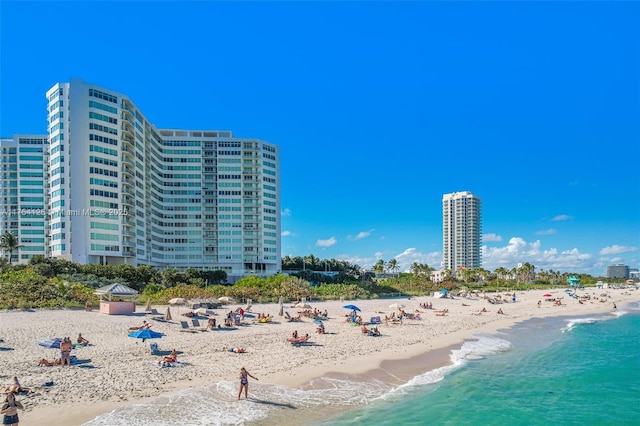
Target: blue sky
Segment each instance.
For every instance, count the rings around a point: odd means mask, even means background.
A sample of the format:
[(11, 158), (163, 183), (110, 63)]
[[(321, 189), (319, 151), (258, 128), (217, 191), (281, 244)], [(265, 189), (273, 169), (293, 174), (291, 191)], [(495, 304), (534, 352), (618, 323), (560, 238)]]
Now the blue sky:
[(484, 267), (491, 270), (527, 261), (539, 268), (604, 275), (607, 264), (621, 263), (640, 268), (640, 2), (130, 2), (0, 2), (0, 135), (46, 132), (45, 91), (57, 82), (77, 78), (129, 95), (156, 127), (232, 130), (236, 136), (260, 138), (281, 146), (283, 255), (342, 259), (370, 268), (377, 260), (396, 258), (404, 270), (415, 261), (439, 268), (442, 256), (441, 196), (445, 193), (468, 190), (483, 198)]

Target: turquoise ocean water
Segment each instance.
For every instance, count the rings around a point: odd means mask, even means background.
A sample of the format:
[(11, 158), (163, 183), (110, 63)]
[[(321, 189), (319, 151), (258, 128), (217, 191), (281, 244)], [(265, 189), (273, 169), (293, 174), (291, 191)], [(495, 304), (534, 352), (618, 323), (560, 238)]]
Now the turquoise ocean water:
[(640, 304), (635, 303), (615, 313), (578, 318), (561, 317), (529, 320), (493, 335), (479, 335), (451, 352), (452, 365), (417, 375), (410, 382), (398, 387), (383, 382), (325, 378), (315, 381), (310, 389), (291, 389), (279, 386), (252, 383), (251, 393), (256, 397), (240, 402), (235, 400), (237, 390), (235, 382), (221, 382), (206, 388), (186, 390), (170, 397), (160, 398), (151, 403), (132, 405), (98, 417), (86, 425), (241, 425), (450, 425), (639, 425), (640, 419)]

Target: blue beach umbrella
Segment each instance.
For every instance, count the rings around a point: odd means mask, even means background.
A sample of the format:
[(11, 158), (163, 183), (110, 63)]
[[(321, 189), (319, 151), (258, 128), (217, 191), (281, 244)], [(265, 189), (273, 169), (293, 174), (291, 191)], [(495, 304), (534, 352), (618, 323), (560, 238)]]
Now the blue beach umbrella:
[(361, 311), (361, 309), (354, 305), (350, 304), (351, 305), (346, 305), (342, 307), (344, 308), (356, 311)]
[(49, 348), (60, 349), (61, 344), (63, 340), (62, 338), (56, 338), (53, 338), (42, 341), (37, 342), (37, 344), (46, 348)]
[(160, 338), (163, 336), (162, 333), (160, 333), (153, 331), (149, 329), (140, 329), (142, 330), (137, 330), (132, 332), (128, 334), (129, 337), (142, 339), (142, 342), (145, 342), (146, 339)]

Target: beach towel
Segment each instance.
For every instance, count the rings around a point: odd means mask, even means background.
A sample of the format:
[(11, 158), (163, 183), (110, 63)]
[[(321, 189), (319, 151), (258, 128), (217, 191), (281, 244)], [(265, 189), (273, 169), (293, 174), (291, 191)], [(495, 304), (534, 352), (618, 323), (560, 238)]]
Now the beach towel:
[(162, 368), (179, 367), (187, 365), (186, 363), (179, 361), (174, 362), (170, 362), (166, 363), (169, 365), (164, 365), (155, 363), (155, 362), (150, 361), (147, 363), (158, 368)]

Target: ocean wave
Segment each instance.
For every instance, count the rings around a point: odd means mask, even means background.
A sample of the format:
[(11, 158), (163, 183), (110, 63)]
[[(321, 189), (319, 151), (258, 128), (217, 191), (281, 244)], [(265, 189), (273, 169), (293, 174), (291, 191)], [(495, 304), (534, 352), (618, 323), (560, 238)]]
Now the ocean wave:
[(140, 426), (186, 424), (197, 426), (239, 425), (262, 420), (280, 410), (316, 409), (331, 406), (346, 407), (364, 405), (389, 389), (389, 384), (377, 381), (368, 381), (364, 387), (362, 382), (327, 377), (314, 380), (310, 389), (294, 389), (285, 386), (251, 383), (249, 400), (237, 400), (238, 386), (236, 382), (224, 381), (217, 383), (210, 387), (185, 389), (173, 395), (157, 398), (150, 402), (122, 407), (84, 424), (84, 426), (118, 426), (123, 425)]
[(495, 354), (509, 349), (513, 345), (508, 341), (492, 335), (483, 335), (476, 335), (474, 340), (465, 341), (459, 349), (452, 350), (450, 357), (452, 364), (425, 372), (414, 377), (406, 383), (392, 389), (379, 397), (385, 399), (392, 397), (402, 396), (424, 386), (443, 381), (447, 374), (463, 365), (468, 361), (481, 359), (489, 355)]
[(574, 327), (585, 324), (591, 324), (602, 321), (607, 321), (619, 318), (623, 316), (631, 313), (629, 310), (620, 309), (597, 317), (593, 317), (581, 318), (567, 320), (567, 325), (561, 329), (561, 333), (565, 333), (573, 329)]

